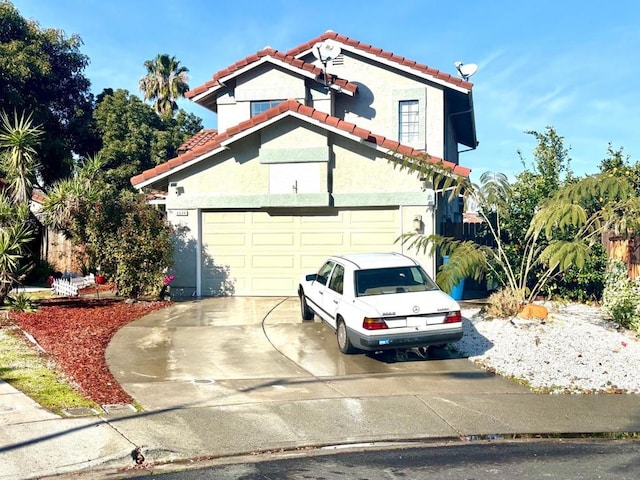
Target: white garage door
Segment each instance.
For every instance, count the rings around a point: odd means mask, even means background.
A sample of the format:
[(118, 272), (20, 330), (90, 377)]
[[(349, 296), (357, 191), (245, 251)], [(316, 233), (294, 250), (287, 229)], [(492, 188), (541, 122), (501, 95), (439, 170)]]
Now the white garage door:
[(300, 274), (316, 271), (327, 256), (352, 252), (400, 251), (400, 245), (394, 243), (400, 232), (399, 208), (382, 208), (378, 209), (324, 209), (296, 214), (291, 210), (283, 213), (258, 211), (250, 212), (244, 211), (202, 212), (203, 244), (202, 295), (206, 296), (230, 293), (237, 295), (276, 296), (296, 296)]

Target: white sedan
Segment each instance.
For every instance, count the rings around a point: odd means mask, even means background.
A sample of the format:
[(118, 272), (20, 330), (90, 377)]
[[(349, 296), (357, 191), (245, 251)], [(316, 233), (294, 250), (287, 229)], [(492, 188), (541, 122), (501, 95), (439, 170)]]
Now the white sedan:
[(311, 320), (316, 315), (335, 329), (340, 352), (347, 354), (362, 351), (377, 351), (443, 345), (458, 341), (463, 335), (462, 317), (459, 304), (440, 289), (416, 260), (401, 254), (393, 253), (364, 253), (330, 257), (316, 273), (304, 275), (298, 289), (303, 320)]

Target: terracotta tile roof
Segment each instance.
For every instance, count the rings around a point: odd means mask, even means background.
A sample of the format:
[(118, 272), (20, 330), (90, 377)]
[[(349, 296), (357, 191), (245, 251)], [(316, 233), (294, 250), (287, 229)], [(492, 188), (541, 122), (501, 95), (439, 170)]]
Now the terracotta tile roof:
[[(227, 77), (235, 72), (261, 60), (266, 57), (275, 59), (290, 65), (296, 69), (307, 71), (313, 75), (315, 79), (320, 82), (324, 82), (324, 74), (323, 69), (272, 48), (266, 48), (254, 54), (253, 54), (214, 74), (211, 80), (185, 93), (185, 97), (190, 99), (213, 88), (222, 86), (220, 79)], [(357, 89), (357, 85), (346, 80), (331, 75), (331, 84), (333, 88), (339, 88), (353, 94)]]
[(417, 70), (422, 73), (443, 81), (465, 89), (472, 89), (473, 84), (458, 77), (446, 73), (392, 53), (337, 33), (332, 31), (327, 31), (321, 35), (305, 43), (286, 52), (286, 54), (296, 57), (310, 50), (316, 43), (330, 39), (352, 48), (398, 64), (402, 66)]
[(463, 215), (463, 223), (484, 223), (484, 218), (483, 220), (482, 216), (475, 212), (464, 212)]
[[(397, 152), (403, 155), (425, 157), (424, 152), (379, 135), (358, 127), (352, 123), (344, 121), (308, 106), (303, 105), (295, 100), (287, 100), (278, 105), (215, 136), (208, 141), (162, 164), (147, 170), (138, 175), (131, 178), (132, 186), (137, 187), (154, 178), (195, 160), (199, 157), (220, 148), (223, 144), (244, 132), (257, 127), (278, 116), (287, 112), (296, 113), (314, 120), (329, 127), (335, 128), (349, 134), (353, 135), (382, 149)], [(426, 160), (433, 163), (440, 163), (444, 166), (451, 169), (456, 174), (468, 177), (471, 171), (470, 169), (436, 157), (428, 156)]]
[(216, 129), (203, 129), (195, 134), (183, 143), (178, 149), (178, 153), (183, 153), (206, 143), (213, 139), (218, 132)]

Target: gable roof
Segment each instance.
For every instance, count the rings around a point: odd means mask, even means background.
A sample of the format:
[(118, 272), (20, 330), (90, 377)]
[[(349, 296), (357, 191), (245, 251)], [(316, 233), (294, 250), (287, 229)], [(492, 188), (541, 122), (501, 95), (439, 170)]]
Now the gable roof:
[[(196, 147), (168, 161), (131, 178), (132, 185), (136, 188), (142, 188), (160, 179), (210, 157), (220, 151), (224, 150), (227, 145), (244, 137), (286, 116), (293, 116), (318, 125), (381, 151), (388, 152), (394, 152), (400, 155), (426, 157), (424, 152), (402, 144), (397, 141), (378, 135), (345, 121), (290, 99), (260, 114), (210, 138), (207, 142)], [(426, 161), (436, 164), (440, 163), (445, 167), (449, 168), (456, 174), (468, 177), (471, 171), (469, 168), (463, 167), (437, 157), (427, 156)]]
[(286, 54), (298, 58), (305, 55), (310, 52), (315, 44), (327, 40), (332, 40), (343, 45), (343, 49), (347, 49), (359, 54), (396, 67), (402, 70), (408, 71), (454, 89), (468, 92), (473, 88), (473, 84), (462, 79), (395, 54), (337, 33), (329, 30), (315, 38), (304, 43), (286, 52)]
[[(325, 85), (325, 74), (323, 69), (292, 56), (269, 47), (262, 50), (255, 53), (214, 74), (211, 80), (185, 93), (185, 97), (198, 103), (207, 96), (226, 85), (225, 82), (243, 73), (267, 62), (279, 65), (289, 70), (307, 77)], [(326, 82), (330, 88), (352, 95), (357, 91), (357, 85), (348, 81), (332, 75), (330, 82)]]

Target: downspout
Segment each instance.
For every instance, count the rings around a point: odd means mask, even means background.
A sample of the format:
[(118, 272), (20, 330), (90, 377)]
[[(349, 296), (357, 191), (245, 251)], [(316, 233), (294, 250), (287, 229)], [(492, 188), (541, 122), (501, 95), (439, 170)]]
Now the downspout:
[[(399, 227), (401, 237), (404, 233), (404, 228), (403, 230), (404, 221), (403, 206), (402, 203), (399, 207)], [(404, 254), (405, 252), (404, 243), (400, 242), (401, 253)]]
[[(437, 221), (438, 199), (438, 195), (435, 189), (433, 191), (433, 205), (430, 207), (431, 211), (431, 218), (432, 230), (434, 234), (439, 233), (437, 230)], [(435, 282), (437, 270), (437, 255), (433, 253), (431, 261), (432, 265), (431, 266), (432, 277)]]
[(202, 229), (202, 215), (201, 209), (196, 209), (197, 221), (197, 230), (198, 230), (196, 238), (197, 238), (196, 251), (196, 289), (195, 293), (196, 297), (202, 297), (202, 262), (203, 252)]

